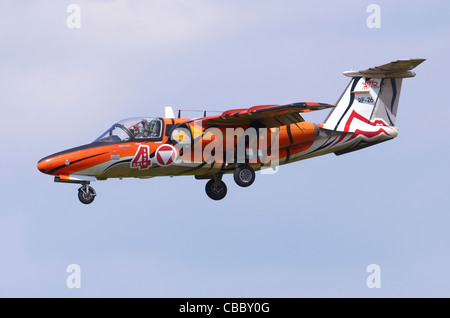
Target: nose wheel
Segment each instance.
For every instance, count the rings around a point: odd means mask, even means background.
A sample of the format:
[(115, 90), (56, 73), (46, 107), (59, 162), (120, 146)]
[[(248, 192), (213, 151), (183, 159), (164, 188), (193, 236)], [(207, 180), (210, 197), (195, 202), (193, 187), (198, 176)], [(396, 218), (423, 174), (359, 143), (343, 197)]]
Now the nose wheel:
[(82, 202), (84, 204), (89, 204), (93, 202), (95, 198), (96, 194), (95, 190), (90, 186), (86, 184), (85, 184), (78, 189), (78, 197), (81, 203)]

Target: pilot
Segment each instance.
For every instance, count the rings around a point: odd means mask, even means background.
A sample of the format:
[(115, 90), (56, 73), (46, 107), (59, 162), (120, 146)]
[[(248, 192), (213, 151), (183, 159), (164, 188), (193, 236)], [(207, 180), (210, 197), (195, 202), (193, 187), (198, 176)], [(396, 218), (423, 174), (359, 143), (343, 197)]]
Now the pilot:
[(144, 118), (141, 122), (143, 129), (142, 137), (144, 137), (144, 138), (149, 136), (150, 134), (150, 123), (145, 119)]
[(150, 137), (159, 137), (160, 131), (160, 124), (159, 120), (153, 120), (151, 124), (151, 132)]
[(138, 135), (140, 131), (139, 127), (137, 126), (139, 125), (135, 125), (130, 128), (130, 132), (132, 133), (134, 137), (138, 137)]

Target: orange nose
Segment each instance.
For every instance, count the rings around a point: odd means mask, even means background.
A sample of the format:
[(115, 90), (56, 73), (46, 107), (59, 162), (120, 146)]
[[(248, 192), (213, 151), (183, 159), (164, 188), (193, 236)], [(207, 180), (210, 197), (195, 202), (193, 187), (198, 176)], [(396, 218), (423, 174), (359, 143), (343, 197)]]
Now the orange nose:
[(49, 156), (42, 159), (37, 163), (37, 167), (40, 172), (47, 174), (53, 174), (55, 168), (60, 168), (61, 162), (62, 159), (53, 156)]
[(49, 164), (47, 160), (40, 160), (37, 164), (37, 166), (38, 170), (42, 172), (42, 173), (46, 173), (50, 170), (49, 168)]

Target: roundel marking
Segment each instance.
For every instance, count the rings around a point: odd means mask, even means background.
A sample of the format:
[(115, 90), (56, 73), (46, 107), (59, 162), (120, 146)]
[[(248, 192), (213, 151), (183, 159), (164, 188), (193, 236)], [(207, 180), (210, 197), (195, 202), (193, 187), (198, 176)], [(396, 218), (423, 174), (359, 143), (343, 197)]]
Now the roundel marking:
[(155, 156), (157, 164), (161, 166), (167, 166), (171, 164), (177, 157), (177, 153), (175, 148), (171, 145), (167, 144), (163, 144), (157, 148)]

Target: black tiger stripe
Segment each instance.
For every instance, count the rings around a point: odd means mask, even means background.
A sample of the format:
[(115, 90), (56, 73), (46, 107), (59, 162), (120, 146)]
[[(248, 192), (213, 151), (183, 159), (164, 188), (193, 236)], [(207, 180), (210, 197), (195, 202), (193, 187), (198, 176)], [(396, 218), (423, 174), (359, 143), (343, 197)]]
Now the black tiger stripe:
[(195, 167), (191, 168), (190, 168), (186, 170), (181, 173), (180, 174), (180, 175), (183, 174), (191, 172), (201, 168), (208, 163), (206, 162), (204, 162)]
[(119, 164), (131, 162), (133, 160), (131, 159), (127, 159), (122, 161), (116, 162), (114, 163), (109, 166), (102, 171), (104, 172), (108, 170), (114, 166)]
[(285, 161), (288, 162), (290, 157), (290, 149), (293, 143), (293, 139), (290, 125), (287, 125), (286, 127), (288, 136), (289, 138), (289, 145), (286, 149), (287, 153)]
[(395, 78), (392, 78), (391, 80), (391, 84), (393, 92), (393, 94), (390, 107), (391, 112), (393, 113), (393, 109), (394, 105), (397, 95), (397, 87), (396, 83)]
[(338, 121), (334, 129), (335, 130), (337, 130), (337, 128), (344, 117), (351, 107), (354, 101), (355, 95), (354, 93), (351, 93), (355, 88), (359, 81), (362, 77), (355, 77), (350, 89), (350, 100), (348, 105), (346, 109), (343, 113), (341, 117)]
[(335, 137), (339, 137), (337, 136), (332, 136), (328, 138), (322, 145), (310, 152), (307, 154), (315, 153), (313, 152), (319, 151), (329, 146), (334, 142), (336, 141), (336, 138), (332, 138)]
[[(90, 156), (80, 159), (74, 161), (69, 163), (69, 165), (71, 165), (85, 160), (99, 156), (107, 153), (108, 152), (103, 152), (105, 153), (102, 153)], [(64, 164), (54, 168), (48, 171), (47, 174), (52, 174), (57, 171), (67, 166), (67, 165)]]

